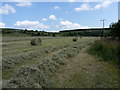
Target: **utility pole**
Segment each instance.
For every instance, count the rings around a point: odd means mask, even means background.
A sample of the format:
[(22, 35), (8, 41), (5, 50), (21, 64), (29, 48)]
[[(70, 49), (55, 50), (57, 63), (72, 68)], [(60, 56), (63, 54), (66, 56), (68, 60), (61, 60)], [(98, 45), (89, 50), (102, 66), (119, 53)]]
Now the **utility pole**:
[(103, 22), (103, 33), (102, 31), (103, 37), (105, 37), (104, 28), (104, 22), (107, 20), (105, 19), (101, 20), (99, 20)]

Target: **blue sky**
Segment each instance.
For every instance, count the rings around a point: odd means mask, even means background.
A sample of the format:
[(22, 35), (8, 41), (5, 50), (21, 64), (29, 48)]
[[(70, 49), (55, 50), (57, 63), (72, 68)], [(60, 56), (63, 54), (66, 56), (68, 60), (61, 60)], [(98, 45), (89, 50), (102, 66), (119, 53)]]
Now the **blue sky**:
[(117, 2), (113, 2), (106, 0), (102, 2), (2, 2), (2, 4), (0, 7), (0, 15), (2, 16), (2, 20), (0, 20), (0, 27), (18, 28), (23, 29), (41, 30), (50, 31), (52, 32), (55, 31), (74, 29), (83, 28), (91, 28), (102, 27), (102, 22), (99, 20), (104, 19), (106, 19), (105, 23), (105, 27), (109, 27), (109, 23), (110, 25), (113, 21), (114, 22), (118, 21), (118, 4)]

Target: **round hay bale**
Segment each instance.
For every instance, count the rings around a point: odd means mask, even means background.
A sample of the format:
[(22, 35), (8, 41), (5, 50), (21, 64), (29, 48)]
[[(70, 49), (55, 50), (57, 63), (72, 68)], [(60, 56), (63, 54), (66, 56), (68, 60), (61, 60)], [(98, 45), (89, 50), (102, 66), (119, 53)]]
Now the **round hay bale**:
[(39, 38), (35, 39), (32, 39), (31, 41), (31, 45), (42, 45), (42, 40)]
[(76, 42), (77, 40), (77, 38), (73, 38), (73, 42)]

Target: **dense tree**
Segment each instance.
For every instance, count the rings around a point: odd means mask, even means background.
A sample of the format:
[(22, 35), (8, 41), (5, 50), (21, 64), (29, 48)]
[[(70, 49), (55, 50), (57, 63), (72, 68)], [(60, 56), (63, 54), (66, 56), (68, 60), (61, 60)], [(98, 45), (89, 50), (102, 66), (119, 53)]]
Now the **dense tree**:
[(37, 36), (40, 36), (41, 35), (39, 31), (37, 34)]
[(35, 30), (35, 32), (38, 32), (38, 30)]
[(27, 29), (26, 30), (25, 28), (24, 33), (27, 33)]
[(54, 32), (52, 36), (55, 37), (56, 37), (55, 33)]
[(111, 30), (111, 34), (113, 37), (114, 38), (118, 38), (120, 41), (120, 22), (115, 22), (117, 23), (112, 23), (110, 26)]

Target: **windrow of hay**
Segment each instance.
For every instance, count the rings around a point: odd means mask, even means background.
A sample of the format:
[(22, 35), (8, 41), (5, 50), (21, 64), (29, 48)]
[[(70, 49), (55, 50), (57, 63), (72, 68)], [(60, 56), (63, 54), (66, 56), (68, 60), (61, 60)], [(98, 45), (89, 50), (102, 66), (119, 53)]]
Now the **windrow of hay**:
[(79, 53), (80, 50), (88, 45), (90, 42), (87, 43), (83, 44), (80, 45), (80, 44), (67, 47), (67, 48), (61, 51), (56, 54), (55, 54), (49, 58), (43, 60), (37, 64), (35, 64), (31, 66), (25, 66), (20, 68), (15, 75), (15, 76), (5, 83), (3, 83), (3, 87), (18, 88), (34, 88), (32, 87), (37, 88), (47, 88), (54, 87), (54, 81), (50, 78), (55, 75), (55, 74), (59, 69), (61, 65), (66, 65), (67, 63), (66, 59), (67, 60), (70, 60), (65, 58), (69, 58), (72, 57)]
[(42, 40), (39, 38), (35, 39), (32, 39), (31, 41), (31, 45), (42, 45)]
[[(40, 49), (30, 52), (21, 53), (16, 55), (4, 56), (2, 58), (2, 65), (3, 75), (5, 71), (6, 73), (9, 69), (9, 71), (14, 68), (14, 67), (23, 63), (29, 61), (33, 60), (33, 58), (37, 58), (41, 56), (47, 56), (45, 55), (55, 51), (65, 48), (69, 46), (72, 46), (70, 45), (63, 45), (65, 46), (61, 46), (57, 47), (59, 46), (44, 49)], [(3, 77), (4, 79), (4, 76)]]
[[(8, 74), (5, 72), (9, 71), (15, 67), (22, 64), (22, 63), (31, 61), (32, 60), (34, 59), (32, 58), (37, 58), (41, 56), (46, 56), (46, 54), (48, 54), (52, 52), (56, 51), (60, 49), (62, 49), (68, 46), (61, 46), (59, 47), (53, 47), (40, 50), (36, 50), (31, 52), (21, 53), (17, 55), (7, 56), (2, 57), (2, 69), (4, 75), (4, 73)], [(4, 79), (4, 76), (3, 77)]]

